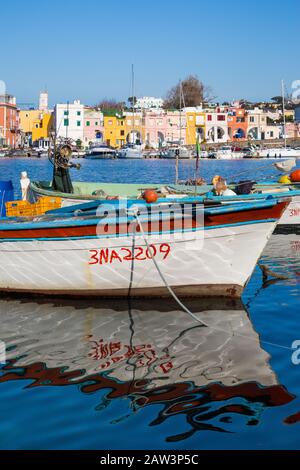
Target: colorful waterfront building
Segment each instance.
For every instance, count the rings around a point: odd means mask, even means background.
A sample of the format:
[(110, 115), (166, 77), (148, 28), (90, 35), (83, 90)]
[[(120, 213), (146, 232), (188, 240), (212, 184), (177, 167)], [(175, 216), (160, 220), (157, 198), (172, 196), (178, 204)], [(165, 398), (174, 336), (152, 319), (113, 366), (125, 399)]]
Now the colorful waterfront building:
[(104, 139), (108, 146), (115, 148), (119, 148), (125, 144), (126, 142), (125, 120), (124, 116), (113, 114), (109, 115), (104, 115)]
[(144, 114), (143, 123), (145, 144), (150, 147), (154, 148), (158, 148), (168, 144), (177, 143), (186, 144), (186, 114), (177, 110), (173, 111), (155, 110), (157, 111), (148, 111)]
[(55, 105), (54, 110), (54, 124), (57, 137), (68, 138), (72, 140), (75, 145), (79, 146), (83, 145), (84, 139), (84, 105), (78, 100), (74, 100), (73, 103), (60, 103)]
[(124, 111), (125, 121), (125, 125), (126, 143), (143, 143), (145, 138), (144, 133), (145, 129), (143, 123), (143, 112), (138, 112), (132, 113), (134, 112)]
[(42, 111), (39, 109), (34, 109), (32, 110), (20, 110), (20, 129), (23, 136), (23, 144), (28, 145), (32, 145), (38, 141), (42, 139), (49, 139), (49, 133), (52, 128), (53, 124), (53, 115), (52, 111)]
[(216, 108), (215, 110), (208, 110), (205, 114), (205, 125), (206, 141), (209, 143), (226, 143), (228, 140), (228, 120), (227, 122), (228, 114), (224, 110), (220, 108)]
[(18, 111), (16, 103), (16, 99), (13, 95), (5, 94), (0, 96), (0, 147), (6, 146), (14, 148), (18, 147), (20, 133), (19, 132), (19, 120)]
[(246, 110), (242, 108), (230, 108), (227, 113), (228, 133), (228, 137), (230, 141), (243, 141), (247, 140), (247, 134), (248, 124)]
[(282, 133), (282, 127), (274, 122), (280, 117), (280, 113), (273, 113), (267, 112), (257, 107), (247, 111), (247, 122), (248, 126), (247, 131), (247, 138), (250, 140), (266, 140), (279, 139)]
[(49, 112), (40, 112), (40, 113), (37, 119), (33, 121), (32, 136), (32, 142), (33, 144), (38, 141), (41, 140), (49, 139), (50, 133), (53, 128), (53, 113), (48, 111)]
[(299, 139), (300, 137), (300, 122), (288, 122), (290, 123), (286, 123), (285, 129), (285, 133), (288, 138), (293, 139)]
[(125, 112), (121, 114), (115, 113), (104, 115), (104, 139), (107, 145), (111, 146), (115, 148), (119, 148), (128, 143), (132, 143), (138, 141), (143, 141), (144, 134), (143, 130), (143, 126), (142, 113)]
[(88, 147), (94, 143), (102, 143), (104, 140), (104, 118), (103, 114), (100, 109), (91, 108), (86, 106), (84, 109), (84, 116), (83, 139), (84, 147)]
[(205, 113), (203, 111), (199, 111), (186, 109), (186, 145), (195, 145), (198, 139), (200, 143), (205, 141), (206, 135), (205, 129), (206, 119)]
[(143, 120), (144, 133), (145, 137), (145, 143), (147, 147), (156, 148), (162, 147), (165, 143), (167, 138), (168, 130), (168, 117), (166, 112), (157, 110), (158, 111), (149, 111), (145, 112)]

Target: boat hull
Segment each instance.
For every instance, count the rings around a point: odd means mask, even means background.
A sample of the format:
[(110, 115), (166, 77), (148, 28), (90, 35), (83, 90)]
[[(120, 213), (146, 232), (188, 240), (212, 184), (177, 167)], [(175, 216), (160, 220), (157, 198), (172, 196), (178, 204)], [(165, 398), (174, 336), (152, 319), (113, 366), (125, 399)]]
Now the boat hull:
[[(180, 296), (222, 296), (234, 298), (240, 297), (262, 251), (275, 227), (275, 221), (248, 224), (200, 230), (176, 235), (147, 235), (148, 245), (142, 235), (131, 236), (67, 239), (2, 240), (0, 247), (0, 291), (52, 295), (116, 297), (120, 296), (155, 297), (169, 297), (170, 293), (166, 287), (165, 282)], [(152, 258), (152, 253), (162, 274), (160, 275)]]
[(291, 157), (296, 158), (300, 158), (300, 150), (296, 149), (275, 148), (271, 149), (265, 149), (254, 152), (254, 154), (261, 158), (287, 158)]

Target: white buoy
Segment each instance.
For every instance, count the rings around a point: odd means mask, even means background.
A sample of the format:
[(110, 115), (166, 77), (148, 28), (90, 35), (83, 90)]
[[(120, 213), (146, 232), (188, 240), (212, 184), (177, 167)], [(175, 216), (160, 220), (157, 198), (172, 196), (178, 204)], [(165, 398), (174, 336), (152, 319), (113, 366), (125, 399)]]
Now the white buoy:
[(26, 171), (22, 171), (20, 177), (21, 175), (20, 181), (22, 196), (22, 200), (24, 201), (28, 200), (30, 181), (30, 179), (29, 179)]
[(283, 172), (287, 172), (291, 171), (292, 168), (296, 166), (296, 162), (295, 158), (287, 160), (282, 160), (284, 161), (274, 163), (274, 165), (279, 171)]

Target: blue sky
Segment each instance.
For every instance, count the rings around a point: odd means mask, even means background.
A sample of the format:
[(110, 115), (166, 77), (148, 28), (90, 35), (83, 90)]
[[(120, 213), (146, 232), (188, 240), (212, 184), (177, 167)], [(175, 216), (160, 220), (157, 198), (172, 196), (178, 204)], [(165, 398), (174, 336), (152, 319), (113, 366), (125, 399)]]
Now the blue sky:
[(11, 0), (0, 3), (1, 26), (0, 31), (1, 54), (0, 59), (0, 79), (6, 82), (8, 91), (16, 95), (19, 102), (36, 102), (40, 90), (47, 86), (51, 103), (79, 98), (87, 104), (93, 104), (104, 97), (114, 97), (125, 100), (130, 94), (131, 63), (135, 65), (136, 95), (164, 96), (169, 87), (189, 74), (196, 74), (203, 82), (211, 87), (218, 101), (243, 97), (252, 100), (269, 98), (280, 93), (280, 80), (284, 78), (288, 90), (293, 80), (300, 79), (299, 53), (300, 0), (254, 0), (248, 1), (222, 0), (148, 0), (107, 1), (99, 0), (53, 0), (45, 2), (34, 0)]

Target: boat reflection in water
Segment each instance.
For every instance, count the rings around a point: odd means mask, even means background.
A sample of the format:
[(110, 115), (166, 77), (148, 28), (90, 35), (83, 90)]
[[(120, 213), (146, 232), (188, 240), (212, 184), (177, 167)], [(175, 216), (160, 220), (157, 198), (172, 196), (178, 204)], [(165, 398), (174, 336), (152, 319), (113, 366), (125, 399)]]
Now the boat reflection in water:
[(170, 442), (184, 440), (200, 430), (231, 432), (230, 425), (233, 414), (243, 416), (249, 426), (260, 423), (264, 409), (284, 405), (292, 400), (293, 396), (280, 384), (270, 366), (268, 354), (263, 350), (246, 311), (239, 301), (221, 300), (217, 302), (194, 300), (185, 302), (188, 307), (204, 325), (179, 309), (175, 303), (151, 299), (151, 304), (135, 300), (122, 302), (118, 300), (99, 301), (98, 306), (81, 303), (35, 303), (31, 301), (0, 300), (1, 338), (7, 345), (7, 361), (0, 376), (0, 387), (2, 382), (26, 380), (27, 393), (31, 387), (79, 385), (82, 393), (87, 394), (108, 390), (104, 399), (99, 392), (99, 405), (95, 410), (99, 413), (113, 401), (125, 397), (129, 399), (129, 415), (154, 404), (161, 406), (152, 408), (153, 418), (149, 420), (148, 425), (159, 425), (175, 414), (185, 416), (188, 426), (184, 433), (176, 431), (166, 439)]

